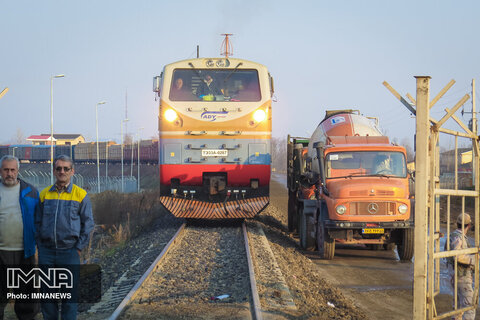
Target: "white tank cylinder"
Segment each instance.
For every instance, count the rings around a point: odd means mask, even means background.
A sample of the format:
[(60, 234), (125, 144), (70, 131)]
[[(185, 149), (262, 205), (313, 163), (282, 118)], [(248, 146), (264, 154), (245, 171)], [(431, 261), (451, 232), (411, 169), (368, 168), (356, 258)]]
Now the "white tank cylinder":
[[(328, 137), (335, 136), (383, 136), (380, 130), (373, 121), (361, 115), (348, 112), (340, 112), (324, 119), (317, 127), (310, 139), (308, 147), (308, 156), (315, 160), (317, 152), (313, 146), (318, 142), (325, 145), (328, 144)], [(321, 173), (319, 171), (318, 161), (312, 161), (312, 170), (317, 173)]]

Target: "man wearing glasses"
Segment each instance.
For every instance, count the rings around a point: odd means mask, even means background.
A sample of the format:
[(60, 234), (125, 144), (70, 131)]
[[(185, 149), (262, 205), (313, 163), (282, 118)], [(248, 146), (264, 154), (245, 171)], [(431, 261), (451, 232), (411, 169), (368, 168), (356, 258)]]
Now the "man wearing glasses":
[[(44, 189), (40, 194), (40, 213), (35, 220), (39, 253), (39, 265), (50, 268), (76, 265), (80, 265), (80, 253), (88, 244), (91, 232), (94, 226), (91, 203), (86, 191), (71, 182), (71, 178), (74, 174), (73, 160), (64, 154), (55, 159), (54, 168), (55, 184)], [(59, 319), (59, 313), (58, 303), (43, 300), (41, 308), (44, 320)], [(73, 302), (62, 300), (61, 313), (61, 320), (76, 319), (77, 315), (77, 303)], [(74, 273), (74, 285), (78, 282)]]

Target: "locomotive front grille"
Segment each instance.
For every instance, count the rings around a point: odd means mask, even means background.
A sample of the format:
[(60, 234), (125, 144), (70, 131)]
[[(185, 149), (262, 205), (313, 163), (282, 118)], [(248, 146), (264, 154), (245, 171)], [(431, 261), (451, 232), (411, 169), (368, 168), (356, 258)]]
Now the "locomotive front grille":
[(349, 202), (350, 209), (349, 214), (352, 215), (374, 216), (379, 215), (394, 215), (396, 212), (396, 202)]

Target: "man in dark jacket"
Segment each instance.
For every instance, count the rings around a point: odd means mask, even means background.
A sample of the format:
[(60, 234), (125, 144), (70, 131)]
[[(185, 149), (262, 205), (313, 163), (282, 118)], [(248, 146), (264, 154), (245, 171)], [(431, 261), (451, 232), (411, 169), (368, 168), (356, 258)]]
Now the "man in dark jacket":
[[(0, 160), (0, 174), (1, 178), (0, 189), (0, 293), (0, 319), (4, 318), (4, 310), (7, 300), (7, 286), (6, 276), (8, 267), (20, 267), (29, 269), (35, 265), (35, 239), (34, 216), (38, 213), (39, 207), (39, 198), (38, 191), (31, 185), (18, 178), (19, 162), (17, 158), (9, 155), (5, 155)], [(18, 319), (33, 319), (39, 310), (38, 304), (28, 299), (16, 299), (14, 309)], [(19, 289), (14, 289), (14, 294), (21, 294), (30, 295), (33, 291), (32, 283), (30, 282), (25, 285), (20, 285)]]
[[(40, 213), (35, 221), (37, 233), (37, 240), (39, 252), (39, 266), (59, 267), (80, 265), (80, 253), (88, 244), (94, 225), (91, 203), (86, 191), (71, 182), (71, 178), (74, 174), (73, 161), (67, 156), (62, 155), (55, 160), (54, 173), (56, 180), (55, 184), (44, 189), (40, 194)], [(59, 319), (59, 310), (57, 302), (42, 301), (42, 313), (45, 320)], [(61, 312), (61, 320), (77, 319), (77, 303), (70, 301), (62, 301)], [(75, 275), (78, 270), (74, 272), (74, 287), (78, 282)]]
[(206, 74), (205, 78), (203, 80), (197, 89), (197, 96), (200, 98), (204, 98), (204, 96), (208, 96), (210, 95), (215, 96), (222, 95), (222, 92), (216, 81), (214, 80), (210, 74)]

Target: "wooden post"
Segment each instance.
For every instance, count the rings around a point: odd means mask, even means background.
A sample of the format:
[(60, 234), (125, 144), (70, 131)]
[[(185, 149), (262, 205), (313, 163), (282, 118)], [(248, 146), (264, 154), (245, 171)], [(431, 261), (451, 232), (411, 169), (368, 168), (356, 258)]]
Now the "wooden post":
[(415, 240), (414, 253), (415, 257), (414, 266), (414, 291), (413, 318), (420, 320), (426, 319), (427, 301), (426, 297), (427, 289), (427, 227), (428, 205), (428, 173), (429, 165), (428, 160), (429, 156), (428, 151), (430, 131), (429, 114), (429, 100), (430, 76), (416, 76), (416, 101), (417, 105), (416, 112), (416, 147), (415, 166), (416, 170), (415, 179), (415, 229), (414, 234)]
[[(476, 106), (475, 104), (476, 100), (475, 83), (475, 79), (472, 79), (472, 128), (471, 130), (476, 136), (477, 132)], [(475, 186), (475, 174), (476, 170), (475, 166), (477, 165), (474, 160), (474, 156), (473, 151), (474, 147), (474, 143), (472, 141), (472, 186)]]
[[(475, 218), (475, 240), (474, 238), (476, 248), (480, 247), (480, 221), (479, 223), (480, 215), (480, 201), (479, 197), (480, 193), (480, 174), (479, 151), (479, 143), (477, 123), (476, 110), (476, 102), (475, 79), (472, 79), (472, 126), (471, 130), (475, 137), (472, 141), (472, 183), (474, 187), (476, 195), (474, 202), (474, 210), (473, 214)], [(479, 269), (479, 255), (475, 255), (474, 282), (475, 284), (473, 301), (478, 304), (480, 272)]]

